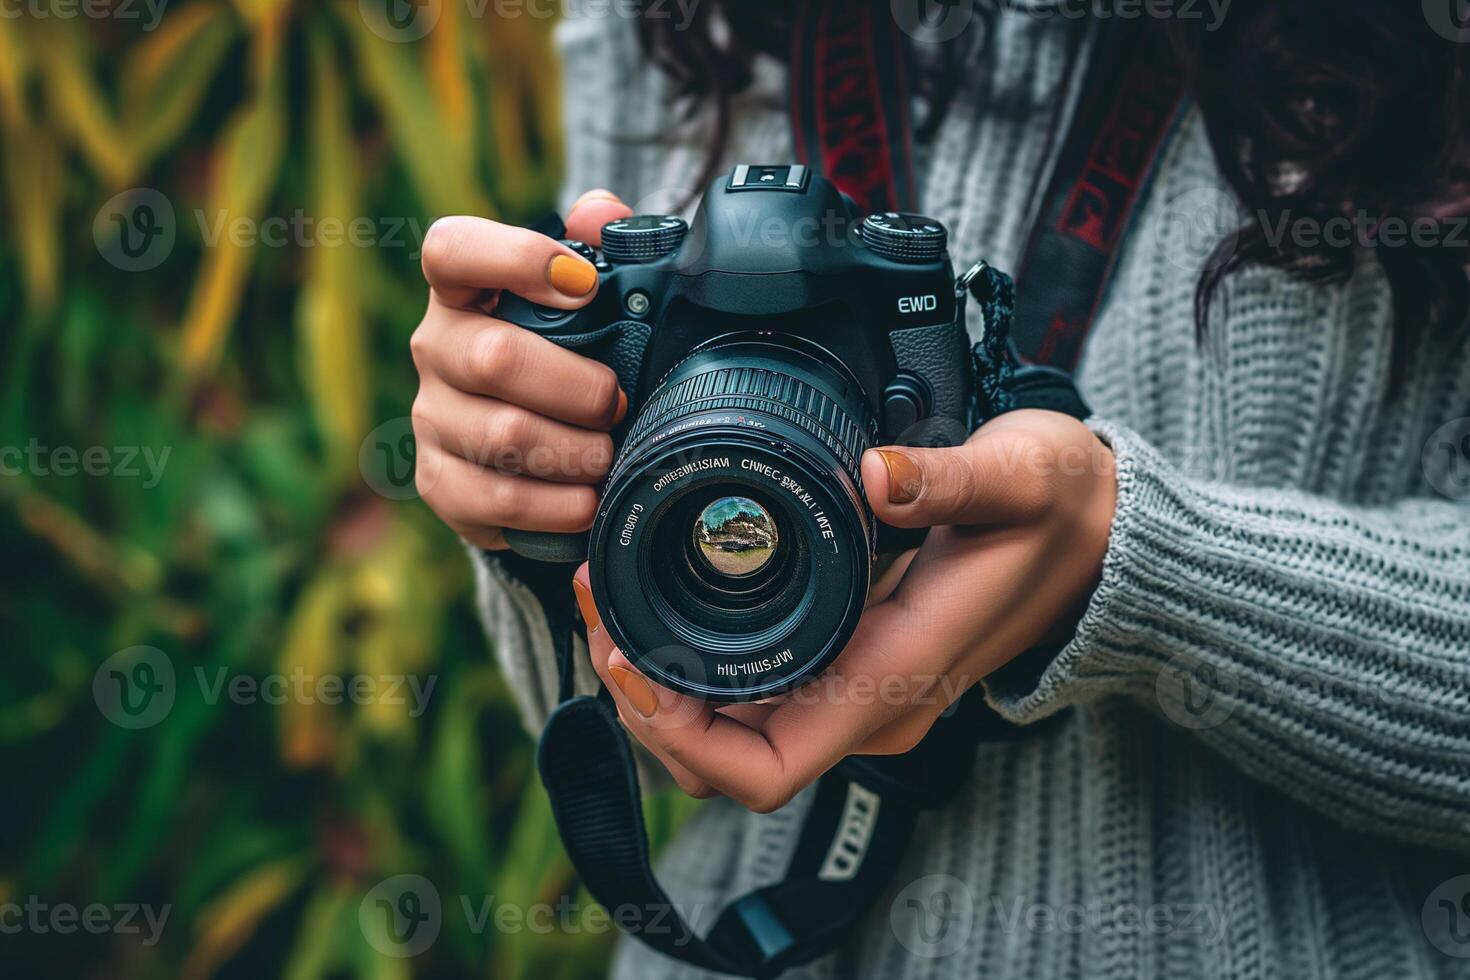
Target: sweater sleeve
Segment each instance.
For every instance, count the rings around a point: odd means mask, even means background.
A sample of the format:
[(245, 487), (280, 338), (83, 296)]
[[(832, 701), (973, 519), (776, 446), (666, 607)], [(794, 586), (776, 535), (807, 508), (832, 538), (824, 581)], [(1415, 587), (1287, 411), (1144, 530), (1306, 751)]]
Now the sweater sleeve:
[(1305, 493), (1239, 487), (1188, 478), (1171, 467), (1137, 435), (1121, 425), (1095, 421), (1094, 430), (1113, 447), (1118, 463), (1118, 503), (1101, 579), (1072, 641), (1055, 658), (1037, 666), (1020, 660), (987, 679), (988, 696), (1001, 713), (1017, 723), (1033, 722), (1065, 707), (1108, 696), (1124, 696), (1212, 746), (1236, 767), (1350, 827), (1441, 847), (1470, 851), (1470, 504), (1418, 498), (1383, 507), (1351, 507)]

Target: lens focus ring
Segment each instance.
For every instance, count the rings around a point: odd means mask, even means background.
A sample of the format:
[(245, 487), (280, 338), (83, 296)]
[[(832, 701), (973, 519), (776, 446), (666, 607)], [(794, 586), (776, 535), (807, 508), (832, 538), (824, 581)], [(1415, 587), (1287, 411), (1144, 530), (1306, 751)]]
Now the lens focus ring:
[(876, 421), (864, 410), (858, 419), (818, 389), (790, 375), (761, 368), (743, 367), (715, 367), (658, 390), (639, 416), (624, 445), (619, 462), (649, 434), (679, 418), (710, 410), (758, 412), (776, 416), (803, 428), (831, 451), (845, 470), (857, 480), (862, 453), (877, 439)]

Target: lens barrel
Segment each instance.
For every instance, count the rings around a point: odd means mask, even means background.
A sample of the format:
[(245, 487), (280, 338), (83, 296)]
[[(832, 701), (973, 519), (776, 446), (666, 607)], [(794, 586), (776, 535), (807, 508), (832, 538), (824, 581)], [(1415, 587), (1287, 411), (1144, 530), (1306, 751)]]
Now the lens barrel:
[(824, 350), (791, 338), (739, 333), (709, 342), (673, 367), (639, 413), (616, 461), (591, 536), (590, 561), (594, 595), (611, 638), (639, 669), (661, 684), (710, 701), (757, 701), (789, 689), (823, 670), (848, 642), (863, 609), (872, 565), (875, 523), (861, 491), (858, 461), (877, 435), (861, 386)]

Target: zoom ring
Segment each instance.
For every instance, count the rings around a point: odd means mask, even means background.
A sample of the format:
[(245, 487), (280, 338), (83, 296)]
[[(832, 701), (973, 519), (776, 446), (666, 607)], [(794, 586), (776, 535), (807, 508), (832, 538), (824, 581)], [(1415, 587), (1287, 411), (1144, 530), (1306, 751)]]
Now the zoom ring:
[(619, 468), (627, 454), (652, 432), (676, 420), (710, 410), (758, 412), (779, 417), (802, 428), (828, 448), (854, 480), (860, 481), (858, 463), (863, 452), (874, 443), (877, 435), (876, 422), (864, 411), (860, 420), (811, 385), (783, 373), (752, 367), (714, 368), (659, 390), (642, 410), (624, 445), (615, 469)]

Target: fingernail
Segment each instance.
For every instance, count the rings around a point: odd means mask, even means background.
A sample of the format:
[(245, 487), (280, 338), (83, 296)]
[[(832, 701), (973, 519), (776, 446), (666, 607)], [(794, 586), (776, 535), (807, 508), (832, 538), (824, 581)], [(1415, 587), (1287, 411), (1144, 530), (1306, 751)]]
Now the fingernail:
[(593, 265), (580, 257), (562, 254), (554, 257), (550, 264), (548, 275), (549, 282), (556, 290), (570, 297), (582, 297), (591, 291), (597, 282), (597, 272)]
[(581, 614), (589, 634), (594, 632), (600, 627), (600, 621), (594, 601), (589, 589), (578, 579), (573, 579), (573, 588)]
[(883, 462), (887, 470), (889, 486), (889, 502), (893, 504), (908, 504), (918, 499), (922, 486), (922, 477), (918, 465), (906, 454), (889, 450), (876, 450)]
[(654, 692), (646, 680), (636, 673), (620, 666), (609, 666), (609, 673), (613, 681), (639, 714), (645, 718), (652, 718), (658, 709), (658, 701)]
[(623, 420), (627, 412), (629, 403), (627, 394), (619, 387), (618, 394), (618, 400), (613, 419), (614, 426)]

